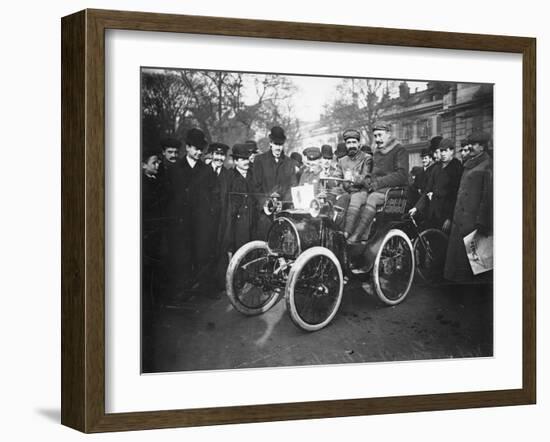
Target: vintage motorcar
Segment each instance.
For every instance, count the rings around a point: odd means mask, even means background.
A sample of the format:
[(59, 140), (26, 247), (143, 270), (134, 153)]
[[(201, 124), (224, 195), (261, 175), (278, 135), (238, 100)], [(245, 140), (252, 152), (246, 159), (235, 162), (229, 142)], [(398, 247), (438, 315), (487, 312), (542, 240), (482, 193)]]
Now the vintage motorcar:
[[(233, 256), (226, 272), (226, 292), (233, 307), (244, 315), (258, 315), (267, 311), (284, 297), (287, 309), (293, 322), (301, 329), (309, 331), (319, 330), (328, 325), (338, 311), (346, 282), (360, 274), (370, 276), (376, 293), (382, 302), (388, 305), (396, 305), (403, 301), (409, 292), (415, 273), (415, 253), (409, 236), (414, 234), (414, 225), (404, 217), (407, 200), (405, 188), (392, 188), (387, 190), (384, 203), (379, 207), (367, 241), (363, 243), (348, 244), (337, 222), (339, 212), (323, 191), (312, 200), (309, 209), (297, 209), (283, 203), (275, 196), (267, 200), (263, 210), (273, 216), (273, 222), (265, 241), (253, 241), (243, 245)], [(424, 262), (431, 253), (424, 248), (420, 256)], [(416, 237), (419, 246), (429, 244), (426, 238)]]

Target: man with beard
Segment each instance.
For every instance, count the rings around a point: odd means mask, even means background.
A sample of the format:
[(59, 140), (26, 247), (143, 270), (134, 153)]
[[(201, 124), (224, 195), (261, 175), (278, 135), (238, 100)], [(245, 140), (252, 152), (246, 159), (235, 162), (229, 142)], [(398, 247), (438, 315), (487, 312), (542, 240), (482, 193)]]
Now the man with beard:
[(211, 143), (207, 153), (211, 160), (209, 164), (201, 168), (192, 184), (190, 195), (191, 200), (192, 232), (193, 249), (195, 253), (196, 277), (201, 292), (210, 297), (216, 297), (216, 278), (212, 276), (216, 273), (219, 257), (219, 241), (221, 218), (223, 211), (223, 194), (226, 190), (225, 175), (229, 172), (223, 167), (229, 147), (221, 143)]
[(446, 138), (440, 142), (439, 149), (441, 153), (440, 169), (431, 182), (417, 203), (409, 212), (412, 216), (418, 211), (426, 214), (428, 225), (442, 230), (447, 233), (450, 228), (459, 184), (462, 172), (462, 166), (458, 160), (454, 157), (454, 144), (450, 139)]
[(252, 170), (252, 174), (254, 186), (254, 191), (257, 195), (258, 209), (258, 218), (256, 238), (264, 240), (271, 225), (271, 220), (263, 211), (263, 205), (265, 201), (271, 194), (276, 193), (285, 201), (291, 201), (291, 187), (296, 186), (298, 182), (295, 171), (295, 162), (285, 155), (284, 150), (284, 146), (286, 138), (283, 128), (276, 126), (271, 129), (269, 137), (270, 141), (270, 148), (267, 152), (257, 155), (255, 158)]
[(458, 190), (452, 225), (448, 245), (444, 273), (446, 279), (459, 283), (469, 283), (484, 282), (491, 278), (493, 272), (486, 272), (474, 277), (466, 251), (464, 241), (464, 237), (477, 230), (477, 235), (484, 237), (492, 235), (493, 217), (492, 207), (493, 203), (493, 169), (492, 160), (486, 151), (490, 141), (490, 136), (483, 132), (475, 132), (468, 137), (471, 152), (464, 164), (464, 169)]
[(365, 240), (368, 235), (370, 227), (375, 215), (377, 206), (383, 204), (385, 200), (385, 194), (388, 188), (398, 186), (406, 186), (408, 183), (408, 173), (409, 167), (408, 154), (405, 148), (392, 136), (389, 124), (383, 123), (378, 123), (373, 126), (373, 136), (375, 141), (376, 147), (373, 158), (373, 165), (372, 172), (365, 177), (362, 183), (365, 189), (369, 192), (364, 209), (362, 210), (359, 221), (352, 234), (347, 241), (351, 243)]
[(186, 138), (186, 155), (178, 160), (177, 164), (169, 169), (168, 180), (170, 193), (167, 198), (166, 213), (168, 222), (167, 231), (167, 260), (166, 267), (170, 280), (170, 295), (174, 301), (179, 301), (184, 291), (192, 286), (195, 278), (194, 273), (196, 269), (196, 252), (192, 238), (194, 237), (192, 217), (192, 191), (193, 185), (202, 168), (207, 166), (200, 161), (201, 154), (207, 143), (204, 134), (200, 129), (193, 128), (188, 131)]
[(250, 168), (250, 149), (248, 144), (244, 143), (234, 145), (231, 154), (234, 160), (235, 168), (228, 171), (226, 202), (226, 209), (224, 217), (222, 236), (222, 249), (229, 259), (240, 247), (253, 239), (253, 234), (258, 211), (256, 205), (256, 199), (253, 194), (254, 190), (253, 177)]
[(366, 153), (359, 150), (360, 144), (360, 131), (353, 129), (348, 129), (343, 132), (343, 136), (347, 151), (347, 156), (342, 157), (339, 161), (339, 164), (345, 179), (351, 182), (345, 185), (345, 190), (350, 194), (346, 197), (342, 197), (340, 202), (343, 209), (347, 207), (344, 225), (344, 236), (347, 238), (353, 234), (360, 212), (366, 202), (367, 194), (363, 186), (364, 179), (371, 170), (372, 164), (372, 158)]

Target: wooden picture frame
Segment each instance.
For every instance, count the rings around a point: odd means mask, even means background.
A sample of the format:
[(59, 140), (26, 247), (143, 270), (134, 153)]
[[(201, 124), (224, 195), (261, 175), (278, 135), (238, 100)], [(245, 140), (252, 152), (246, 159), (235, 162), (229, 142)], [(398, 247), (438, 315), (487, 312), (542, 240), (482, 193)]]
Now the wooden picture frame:
[[(86, 10), (62, 18), (62, 366), (62, 424), (86, 432), (97, 432), (333, 417), (528, 404), (535, 404), (536, 396), (536, 141), (536, 40), (532, 38), (316, 24), (98, 10)], [(500, 52), (521, 54), (523, 67), (523, 326), (523, 386), (519, 389), (324, 401), (110, 414), (105, 412), (105, 96), (105, 33), (107, 29), (131, 30), (264, 38)]]

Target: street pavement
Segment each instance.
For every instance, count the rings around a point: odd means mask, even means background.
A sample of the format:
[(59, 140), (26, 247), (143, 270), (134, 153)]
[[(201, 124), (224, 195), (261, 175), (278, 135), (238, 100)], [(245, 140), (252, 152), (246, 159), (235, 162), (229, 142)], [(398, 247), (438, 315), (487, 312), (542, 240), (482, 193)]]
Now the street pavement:
[(176, 306), (164, 307), (154, 313), (151, 335), (144, 337), (143, 372), (166, 372), (334, 364), (493, 356), (493, 317), (492, 286), (456, 286), (442, 285), (433, 288), (416, 281), (406, 299), (401, 304), (390, 307), (380, 302), (369, 285), (351, 281), (345, 288), (342, 303), (338, 312), (331, 323), (321, 331), (307, 332), (295, 327), (286, 310), (284, 299), (262, 316), (245, 317), (234, 309), (225, 295), (215, 299), (197, 295)]

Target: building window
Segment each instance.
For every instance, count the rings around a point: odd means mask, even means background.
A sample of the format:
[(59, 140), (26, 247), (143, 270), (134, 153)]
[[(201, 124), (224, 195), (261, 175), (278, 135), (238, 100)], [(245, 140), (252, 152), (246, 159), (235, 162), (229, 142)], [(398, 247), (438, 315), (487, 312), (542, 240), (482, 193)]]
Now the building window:
[(407, 144), (411, 142), (412, 140), (412, 124), (410, 123), (404, 123), (402, 127), (402, 133), (401, 140), (402, 138), (402, 143)]
[(430, 124), (430, 120), (422, 120), (418, 122), (418, 136), (421, 141), (423, 141), (428, 140), (431, 132)]

